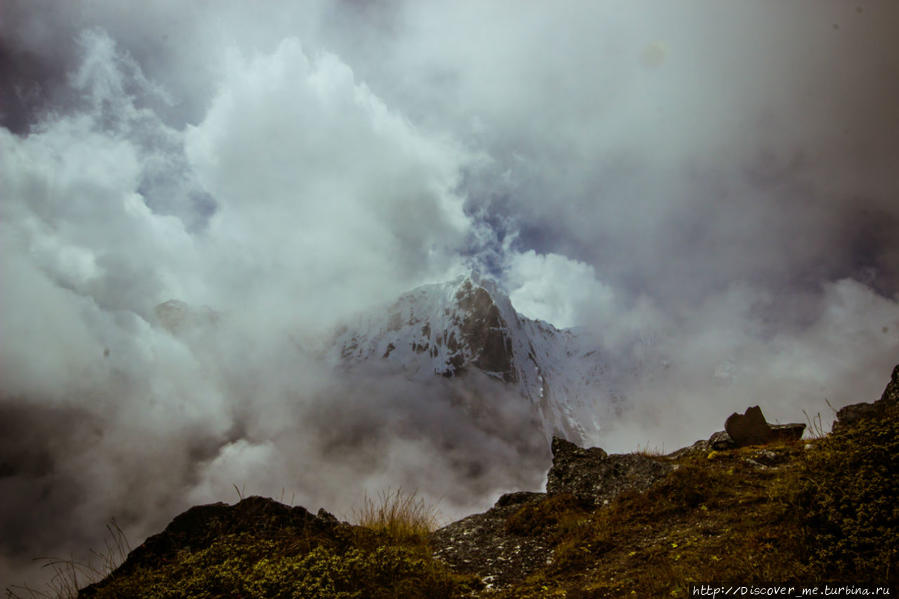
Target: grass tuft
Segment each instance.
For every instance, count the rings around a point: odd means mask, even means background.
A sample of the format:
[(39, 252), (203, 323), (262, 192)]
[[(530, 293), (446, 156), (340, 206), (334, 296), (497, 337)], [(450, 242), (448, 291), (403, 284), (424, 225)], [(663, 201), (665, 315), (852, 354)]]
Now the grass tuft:
[(131, 549), (130, 544), (117, 522), (113, 520), (105, 526), (107, 533), (103, 550), (91, 549), (87, 561), (57, 558), (35, 558), (43, 563), (42, 567), (53, 572), (43, 589), (36, 589), (29, 586), (13, 586), (6, 589), (8, 599), (77, 599), (79, 589), (102, 580), (115, 570), (126, 558)]
[(822, 422), (822, 416), (820, 412), (817, 412), (815, 416), (810, 416), (803, 408), (802, 412), (806, 419), (807, 425), (807, 430), (809, 431), (811, 439), (819, 439), (823, 438), (827, 435)]
[(651, 446), (648, 442), (643, 445), (638, 447), (634, 452), (635, 454), (640, 455), (644, 457), (653, 458), (664, 457), (665, 455), (664, 447), (654, 446), (656, 445)]
[(425, 543), (429, 534), (435, 530), (439, 519), (437, 510), (414, 492), (407, 492), (401, 489), (383, 491), (375, 498), (364, 496), (362, 506), (356, 515), (358, 525), (384, 535), (396, 543), (405, 544), (409, 543), (418, 544)]

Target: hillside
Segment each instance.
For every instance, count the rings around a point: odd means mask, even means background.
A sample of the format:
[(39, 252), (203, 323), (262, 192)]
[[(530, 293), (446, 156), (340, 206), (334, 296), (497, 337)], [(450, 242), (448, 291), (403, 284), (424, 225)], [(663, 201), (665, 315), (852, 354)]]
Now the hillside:
[(502, 496), (490, 511), (468, 517), (428, 535), (418, 527), (360, 526), (340, 522), (323, 510), (316, 514), (255, 496), (231, 506), (220, 504), (194, 507), (176, 518), (163, 532), (148, 539), (108, 578), (79, 592), (79, 597), (320, 597), (324, 598), (463, 597), (562, 597), (573, 598), (642, 597), (687, 597), (690, 582), (768, 583), (774, 581), (800, 583), (899, 583), (899, 366), (879, 401), (843, 408), (831, 434), (803, 440), (778, 439), (740, 447), (722, 433), (666, 456), (647, 453), (608, 455), (599, 448), (583, 449), (559, 438), (553, 440), (553, 462), (545, 493), (515, 493)]

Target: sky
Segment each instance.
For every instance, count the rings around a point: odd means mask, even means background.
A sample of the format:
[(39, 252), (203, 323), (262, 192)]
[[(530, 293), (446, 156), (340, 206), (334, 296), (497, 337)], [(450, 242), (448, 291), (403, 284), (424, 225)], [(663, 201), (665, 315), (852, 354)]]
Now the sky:
[[(0, 15), (0, 541), (0, 587), (40, 579), (37, 556), (76, 557), (103, 543), (104, 525), (114, 517), (135, 544), (192, 504), (258, 493), (351, 517), (363, 494), (396, 487), (416, 489), (450, 519), (489, 506), (502, 491), (540, 488), (548, 461), (546, 448), (526, 434), (527, 411), (516, 398), (474, 380), (467, 392), (439, 380), (419, 384), (373, 369), (351, 380), (334, 378), (310, 357), (335, 323), (417, 286), (476, 270), (499, 281), (520, 313), (579, 331), (609, 356), (609, 374), (625, 400), (596, 441), (611, 452), (651, 447), (673, 450), (718, 430), (729, 413), (758, 403), (771, 421), (817, 421), (829, 430), (834, 408), (878, 397), (899, 357), (899, 238), (899, 6), (891, 0), (860, 2), (523, 2), (308, 1), (304, 3), (158, 0), (154, 2), (3, 0)], [(453, 408), (480, 394), (491, 396), (477, 420)], [(155, 307), (172, 299), (185, 303), (176, 328)]]

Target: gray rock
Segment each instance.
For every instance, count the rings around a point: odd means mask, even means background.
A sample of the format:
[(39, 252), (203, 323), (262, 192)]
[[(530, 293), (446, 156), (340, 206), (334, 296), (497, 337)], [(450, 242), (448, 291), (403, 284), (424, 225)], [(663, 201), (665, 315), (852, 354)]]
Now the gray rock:
[(770, 427), (772, 431), (773, 439), (785, 441), (794, 441), (799, 440), (802, 436), (806, 427), (806, 423), (787, 423), (785, 424), (771, 424)]
[(600, 448), (583, 449), (561, 438), (554, 437), (552, 442), (553, 464), (548, 474), (546, 490), (548, 495), (571, 494), (587, 507), (601, 505), (612, 500), (625, 490), (643, 491), (671, 471), (672, 467), (669, 463), (639, 454), (617, 454), (609, 455)]
[(323, 522), (330, 523), (335, 525), (339, 523), (338, 519), (334, 515), (323, 508), (320, 508), (317, 513), (317, 517)]
[(710, 448), (716, 450), (725, 450), (735, 448), (736, 444), (731, 436), (725, 431), (719, 431), (712, 434), (708, 441)]
[(848, 405), (840, 409), (837, 413), (837, 420), (832, 424), (832, 432), (838, 432), (846, 427), (864, 419), (876, 417), (880, 412), (879, 406), (875, 403), (864, 402), (855, 404)]

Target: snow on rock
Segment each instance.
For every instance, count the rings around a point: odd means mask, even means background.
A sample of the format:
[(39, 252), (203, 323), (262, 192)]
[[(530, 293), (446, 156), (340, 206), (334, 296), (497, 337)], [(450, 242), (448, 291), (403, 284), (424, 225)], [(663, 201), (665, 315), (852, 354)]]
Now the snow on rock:
[(604, 372), (600, 351), (584, 346), (573, 330), (561, 330), (546, 322), (527, 318), (517, 314), (508, 297), (493, 281), (472, 274), (444, 283), (425, 285), (403, 295), (390, 306), (365, 313), (336, 331), (328, 353), (333, 361), (349, 368), (376, 360), (383, 360), (400, 368), (407, 377), (414, 379), (438, 375), (463, 378), (470, 369), (477, 369), (495, 380), (498, 385), (514, 385), (533, 408), (548, 441), (556, 434), (577, 442), (590, 441), (598, 431), (598, 417), (608, 397), (601, 385)]

